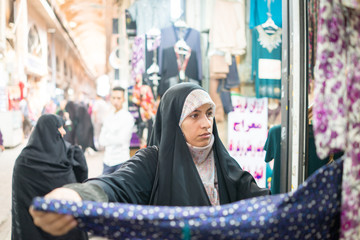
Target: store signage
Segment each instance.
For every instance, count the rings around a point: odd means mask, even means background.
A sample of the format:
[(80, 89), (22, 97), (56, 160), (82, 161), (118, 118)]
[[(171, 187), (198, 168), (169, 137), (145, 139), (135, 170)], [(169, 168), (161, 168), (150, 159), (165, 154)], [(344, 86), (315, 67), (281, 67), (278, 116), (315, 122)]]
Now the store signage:
[(266, 173), (265, 152), (263, 149), (267, 136), (267, 125), (268, 117), (267, 98), (259, 98), (261, 99), (243, 97), (237, 94), (232, 94), (231, 98), (234, 109), (234, 111), (228, 114), (228, 150), (230, 154), (240, 165), (243, 169), (251, 173), (260, 187), (265, 187), (266, 183)]

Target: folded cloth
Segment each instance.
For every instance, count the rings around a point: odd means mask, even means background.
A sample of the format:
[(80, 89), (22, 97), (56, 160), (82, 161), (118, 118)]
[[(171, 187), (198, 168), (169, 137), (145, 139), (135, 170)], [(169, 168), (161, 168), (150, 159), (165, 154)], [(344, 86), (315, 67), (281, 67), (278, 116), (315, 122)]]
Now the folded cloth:
[(212, 207), (183, 207), (151, 206), (115, 203), (89, 202), (91, 201), (75, 202), (60, 200), (52, 200), (37, 197), (33, 201), (33, 206), (37, 210), (73, 215), (78, 221), (79, 227), (95, 235), (106, 237), (110, 239), (249, 239), (339, 239), (340, 216), (341, 186), (343, 160), (338, 160), (332, 164), (322, 167), (304, 182), (296, 191), (283, 194), (259, 197), (240, 201), (234, 203)]

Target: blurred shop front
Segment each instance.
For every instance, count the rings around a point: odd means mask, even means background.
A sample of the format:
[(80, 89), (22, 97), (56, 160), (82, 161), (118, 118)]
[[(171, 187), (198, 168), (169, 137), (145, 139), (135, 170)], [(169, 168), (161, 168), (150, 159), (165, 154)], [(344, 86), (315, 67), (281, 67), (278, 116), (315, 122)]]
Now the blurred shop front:
[(16, 66), (15, 35), (10, 29), (14, 22), (13, 5), (13, 1), (0, 1), (0, 129), (3, 135), (5, 147), (12, 147), (18, 145), (22, 140), (22, 116), (18, 108), (19, 99), (23, 96), (23, 84), (19, 84), (19, 81), (15, 81), (16, 73)]
[(12, 147), (18, 145), (23, 140), (23, 114), (21, 110), (24, 103), (29, 111), (29, 118), (34, 125), (46, 105), (49, 101), (60, 101), (65, 98), (95, 96), (95, 78), (93, 73), (88, 69), (67, 29), (59, 19), (46, 1), (35, 0), (31, 1), (15, 1), (7, 0), (1, 1), (0, 10), (0, 24), (0, 52), (1, 56), (0, 63), (0, 129), (3, 134), (5, 147)]

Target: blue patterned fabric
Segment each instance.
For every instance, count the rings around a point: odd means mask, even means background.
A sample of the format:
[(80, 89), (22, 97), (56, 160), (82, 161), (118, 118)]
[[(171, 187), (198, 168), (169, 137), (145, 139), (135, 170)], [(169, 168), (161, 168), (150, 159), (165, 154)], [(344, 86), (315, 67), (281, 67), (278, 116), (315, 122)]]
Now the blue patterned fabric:
[(341, 187), (343, 161), (339, 160), (332, 164), (323, 167), (316, 172), (294, 192), (289, 193), (255, 198), (244, 200), (230, 204), (213, 207), (172, 207), (150, 206), (115, 203), (85, 202), (75, 202), (35, 198), (33, 202), (34, 208), (38, 210), (54, 212), (73, 215), (79, 221), (79, 227), (95, 235), (107, 237), (111, 239), (273, 239), (339, 239)]

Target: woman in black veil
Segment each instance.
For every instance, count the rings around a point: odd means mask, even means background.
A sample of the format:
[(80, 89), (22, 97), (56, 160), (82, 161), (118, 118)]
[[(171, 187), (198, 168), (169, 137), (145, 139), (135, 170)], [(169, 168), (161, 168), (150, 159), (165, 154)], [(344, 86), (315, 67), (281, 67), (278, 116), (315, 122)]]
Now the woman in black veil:
[(88, 147), (89, 147), (96, 151), (95, 145), (94, 142), (94, 130), (90, 115), (87, 110), (86, 106), (82, 104), (78, 104), (77, 109), (77, 115), (78, 123), (75, 130), (77, 142), (77, 144), (81, 146), (83, 151), (84, 153)]
[(66, 235), (61, 237), (54, 237), (43, 231), (34, 225), (33, 220), (28, 211), (33, 198), (37, 196), (41, 196), (56, 188), (68, 183), (83, 182), (88, 176), (88, 171), (85, 158), (80, 149), (68, 144), (68, 148), (63, 138), (65, 131), (63, 128), (64, 122), (61, 117), (51, 114), (47, 114), (40, 117), (30, 137), (27, 145), (22, 151), (16, 160), (13, 171), (12, 196), (12, 239), (16, 240), (33, 239), (41, 240), (42, 239), (87, 239), (87, 234), (79, 230), (75, 229), (70, 232)]
[(77, 124), (78, 126), (78, 122), (77, 105), (72, 101), (68, 101), (65, 107), (65, 111), (69, 114), (69, 116), (71, 123), (68, 127), (67, 125), (68, 130), (64, 138), (66, 141), (74, 145), (77, 144), (76, 132)]

